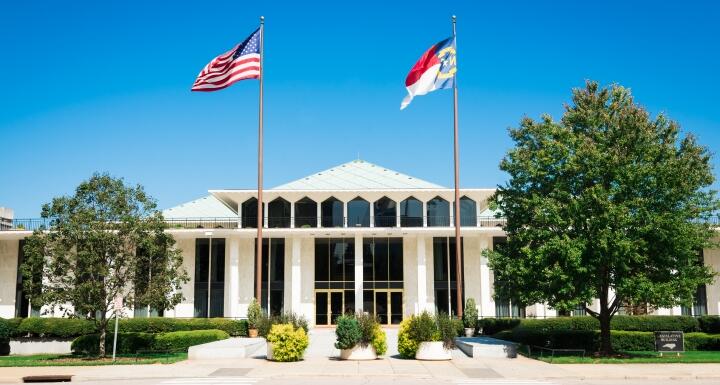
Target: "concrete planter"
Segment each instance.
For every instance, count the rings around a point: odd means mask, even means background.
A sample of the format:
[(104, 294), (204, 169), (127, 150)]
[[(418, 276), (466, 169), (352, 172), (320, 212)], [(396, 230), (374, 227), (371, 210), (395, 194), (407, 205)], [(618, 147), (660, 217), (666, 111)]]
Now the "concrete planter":
[(445, 360), (452, 360), (451, 350), (445, 349), (442, 341), (427, 341), (420, 343), (415, 357), (418, 360), (430, 360), (434, 361)]
[(249, 330), (248, 328), (248, 336), (251, 338), (257, 338), (258, 336), (258, 329), (254, 328), (250, 328)]
[(29, 337), (27, 338), (14, 338), (9, 341), (10, 354), (15, 355), (49, 354), (71, 354), (71, 345), (74, 338), (51, 338)]
[(373, 360), (377, 359), (377, 354), (375, 348), (370, 344), (368, 344), (364, 347), (359, 344), (350, 349), (342, 349), (340, 352), (340, 359), (345, 360)]
[(473, 328), (464, 328), (465, 337), (473, 337), (474, 335), (475, 329)]
[(267, 342), (266, 344), (267, 346), (267, 350), (266, 359), (271, 361), (274, 360), (273, 351), (273, 345), (271, 342)]

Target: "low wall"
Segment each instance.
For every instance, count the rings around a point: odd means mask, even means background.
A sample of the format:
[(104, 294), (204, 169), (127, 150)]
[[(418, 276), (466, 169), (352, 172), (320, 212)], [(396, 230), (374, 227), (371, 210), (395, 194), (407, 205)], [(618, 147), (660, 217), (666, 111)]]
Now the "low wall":
[(11, 355), (53, 354), (71, 354), (71, 344), (74, 339), (48, 338), (14, 338), (9, 341)]

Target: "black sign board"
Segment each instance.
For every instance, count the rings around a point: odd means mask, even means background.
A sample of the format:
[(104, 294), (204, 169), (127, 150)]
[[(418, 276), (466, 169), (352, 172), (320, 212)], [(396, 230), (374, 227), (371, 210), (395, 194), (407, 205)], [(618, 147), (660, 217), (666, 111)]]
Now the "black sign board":
[(661, 352), (684, 352), (684, 337), (682, 331), (655, 331), (655, 345), (656, 351)]

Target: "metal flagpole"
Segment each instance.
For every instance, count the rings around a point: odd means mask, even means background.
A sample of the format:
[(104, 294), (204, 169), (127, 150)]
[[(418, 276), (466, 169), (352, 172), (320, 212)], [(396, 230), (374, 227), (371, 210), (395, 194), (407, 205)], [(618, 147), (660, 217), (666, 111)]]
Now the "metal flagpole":
[[(457, 102), (458, 98), (457, 83), (457, 74), (455, 72), (453, 82), (453, 102), (454, 124), (454, 173), (455, 185), (454, 189), (455, 197), (455, 208), (454, 212), (455, 216), (454, 220), (455, 232), (456, 275), (457, 307), (458, 317), (462, 318), (463, 312), (462, 306), (463, 304), (463, 288), (461, 251), (460, 224), (460, 207), (459, 184), (458, 125), (458, 111)], [(456, 41), (456, 15), (452, 16), (453, 37)]]
[(264, 219), (263, 216), (263, 199), (262, 195), (263, 191), (263, 92), (264, 70), (263, 60), (264, 52), (264, 16), (260, 16), (260, 66), (259, 89), (259, 115), (258, 138), (258, 176), (257, 199), (258, 206), (257, 217), (256, 262), (256, 280), (255, 297), (258, 302), (261, 302), (262, 261), (262, 231)]

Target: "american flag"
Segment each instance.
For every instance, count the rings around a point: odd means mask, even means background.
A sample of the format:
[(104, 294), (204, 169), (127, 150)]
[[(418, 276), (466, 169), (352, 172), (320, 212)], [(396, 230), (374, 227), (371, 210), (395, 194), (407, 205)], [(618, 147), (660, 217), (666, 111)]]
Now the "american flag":
[(229, 51), (215, 58), (203, 68), (193, 85), (190, 91), (216, 91), (227, 87), (240, 80), (247, 79), (254, 79), (259, 78), (261, 69), (260, 62), (260, 29), (257, 29), (244, 41)]

